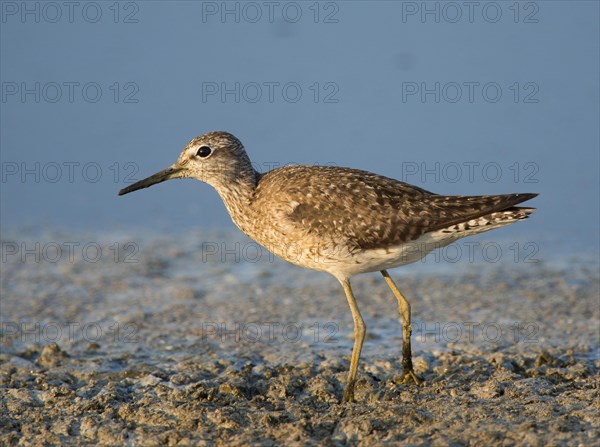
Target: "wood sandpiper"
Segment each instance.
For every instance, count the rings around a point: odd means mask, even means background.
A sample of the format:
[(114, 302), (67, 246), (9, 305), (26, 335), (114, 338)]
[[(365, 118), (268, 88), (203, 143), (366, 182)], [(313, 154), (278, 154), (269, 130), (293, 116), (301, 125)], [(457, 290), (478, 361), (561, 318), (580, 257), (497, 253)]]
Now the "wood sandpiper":
[(417, 384), (421, 381), (414, 372), (411, 354), (411, 308), (386, 270), (417, 261), (434, 249), (443, 247), (463, 237), (498, 228), (526, 218), (535, 209), (514, 206), (536, 196), (530, 193), (483, 196), (447, 196), (435, 194), (409, 184), (362, 170), (327, 166), (286, 166), (264, 173), (255, 171), (241, 142), (228, 132), (211, 132), (190, 140), (173, 166), (120, 190), (119, 196), (174, 178), (194, 178), (210, 184), (220, 195), (234, 223), (243, 233), (280, 257), (296, 265), (330, 273), (342, 284), (354, 320), (354, 344), (343, 401), (353, 401), (358, 364), (366, 332), (366, 328), (350, 285), (350, 277), (360, 273), (380, 271), (397, 300), (402, 323), (403, 342), (402, 375), (404, 382), (413, 381)]

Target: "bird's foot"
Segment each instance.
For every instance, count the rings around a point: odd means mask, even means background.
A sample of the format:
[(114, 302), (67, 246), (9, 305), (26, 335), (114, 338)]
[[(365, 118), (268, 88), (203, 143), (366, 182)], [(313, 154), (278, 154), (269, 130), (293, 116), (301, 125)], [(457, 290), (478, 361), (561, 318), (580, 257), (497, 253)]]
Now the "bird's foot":
[(420, 386), (424, 384), (424, 380), (415, 374), (414, 370), (412, 368), (408, 369), (404, 369), (400, 379), (401, 383), (406, 384), (410, 383), (411, 381), (413, 382), (418, 386)]
[(354, 393), (355, 381), (350, 381), (352, 382), (348, 382), (344, 391), (342, 403), (350, 402), (354, 402), (355, 401), (354, 397)]

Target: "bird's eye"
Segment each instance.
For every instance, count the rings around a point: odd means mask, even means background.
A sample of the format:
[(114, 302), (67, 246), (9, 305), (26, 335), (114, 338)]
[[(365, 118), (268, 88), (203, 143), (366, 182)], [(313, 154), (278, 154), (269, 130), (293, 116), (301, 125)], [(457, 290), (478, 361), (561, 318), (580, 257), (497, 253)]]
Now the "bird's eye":
[(206, 146), (201, 146), (198, 150), (196, 155), (202, 158), (204, 158), (208, 157), (211, 153), (212, 151), (210, 147)]

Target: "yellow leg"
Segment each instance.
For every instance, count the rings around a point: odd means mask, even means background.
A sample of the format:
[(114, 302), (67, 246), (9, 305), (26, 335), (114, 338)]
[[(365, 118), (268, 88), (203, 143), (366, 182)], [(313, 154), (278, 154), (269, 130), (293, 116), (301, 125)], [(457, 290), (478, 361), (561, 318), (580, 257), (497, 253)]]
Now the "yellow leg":
[(354, 390), (359, 360), (366, 332), (366, 327), (359, 310), (355, 299), (348, 279), (340, 279), (338, 278), (343, 287), (352, 313), (354, 324), (354, 342), (349, 373), (347, 382), (343, 397), (343, 402), (349, 402), (354, 401)]
[(385, 280), (397, 299), (399, 313), (402, 319), (403, 329), (403, 348), (402, 352), (403, 356), (402, 361), (403, 370), (402, 377), (404, 384), (412, 380), (418, 385), (421, 383), (421, 379), (414, 373), (412, 362), (411, 337), (412, 330), (411, 319), (411, 308), (409, 303), (403, 296), (386, 270), (382, 270), (381, 273)]

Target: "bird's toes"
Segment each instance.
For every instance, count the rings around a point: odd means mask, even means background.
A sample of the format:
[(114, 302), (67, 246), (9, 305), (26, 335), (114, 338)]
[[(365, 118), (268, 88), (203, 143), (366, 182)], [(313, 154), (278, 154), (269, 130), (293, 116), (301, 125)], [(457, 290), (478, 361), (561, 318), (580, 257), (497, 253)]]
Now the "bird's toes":
[(403, 371), (402, 378), (401, 376), (401, 381), (403, 384), (407, 384), (413, 381), (415, 385), (420, 386), (424, 385), (425, 384), (424, 380), (415, 374), (414, 370), (411, 369), (407, 371)]

